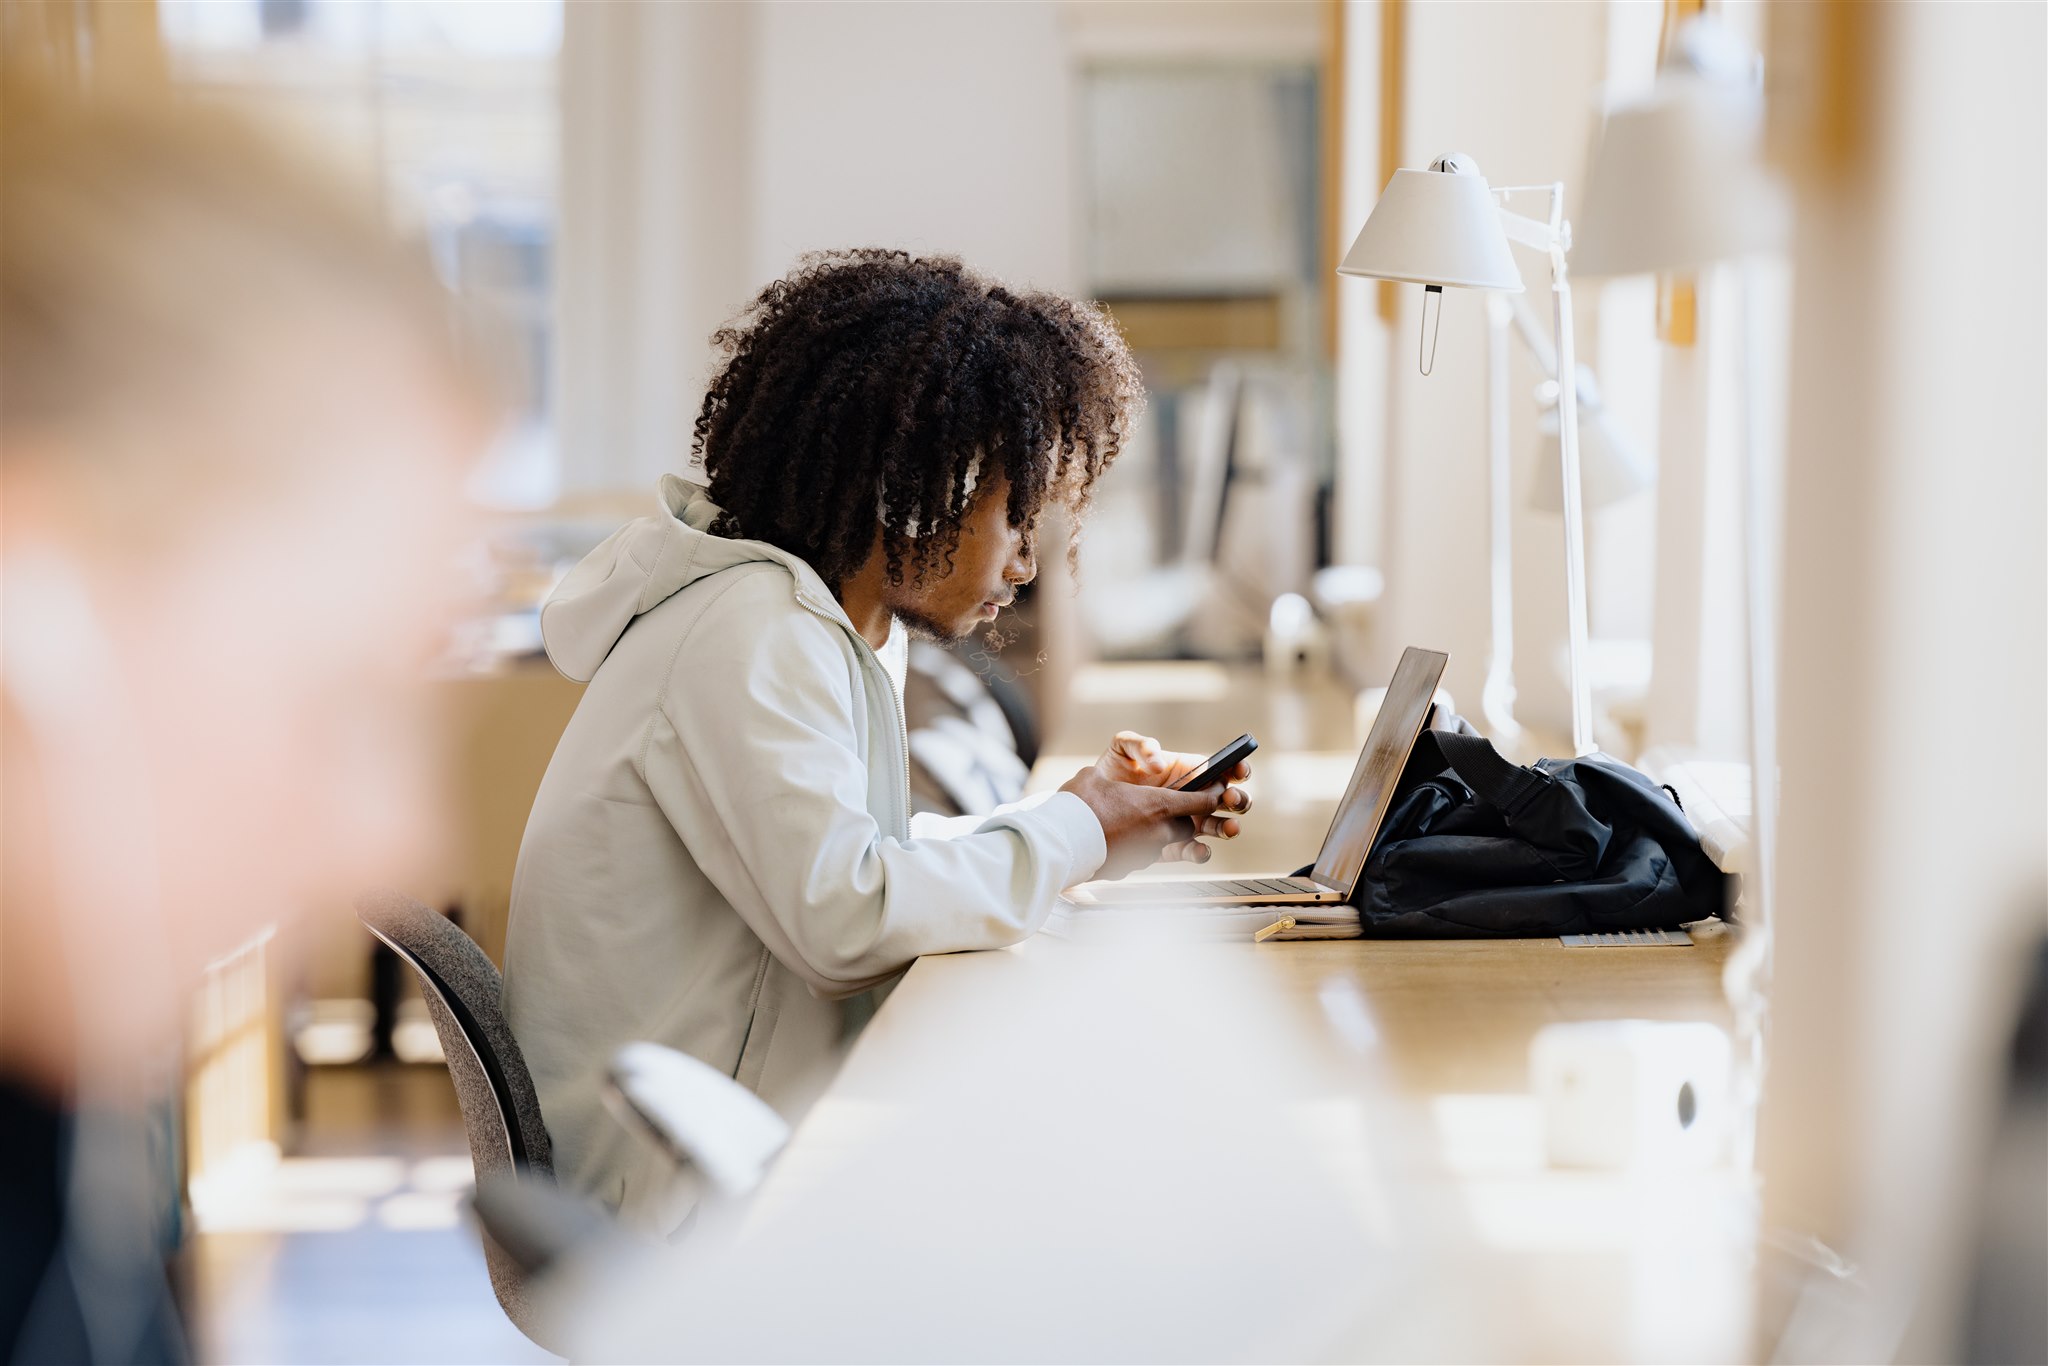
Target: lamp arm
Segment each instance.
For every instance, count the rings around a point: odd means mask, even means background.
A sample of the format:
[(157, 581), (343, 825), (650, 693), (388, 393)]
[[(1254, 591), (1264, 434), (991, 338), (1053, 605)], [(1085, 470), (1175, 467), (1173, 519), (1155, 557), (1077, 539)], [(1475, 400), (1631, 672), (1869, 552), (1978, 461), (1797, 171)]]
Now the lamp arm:
[[(1590, 684), (1587, 674), (1588, 621), (1578, 417), (1580, 403), (1568, 263), (1572, 229), (1563, 216), (1564, 188), (1560, 181), (1541, 186), (1496, 187), (1493, 191), (1505, 236), (1547, 254), (1552, 273), (1554, 349), (1546, 344), (1531, 308), (1518, 297), (1506, 309), (1490, 308), (1495, 376), (1504, 371), (1506, 326), (1511, 320), (1543, 369), (1559, 384), (1559, 439), (1566, 566), (1572, 737), (1575, 755), (1584, 756), (1598, 751), (1592, 735)], [(1506, 541), (1503, 508), (1493, 508), (1498, 523), (1492, 537), (1496, 568), (1494, 655), (1487, 690), (1502, 712), (1512, 706), (1511, 635), (1502, 629), (1500, 569), (1504, 567)], [(1540, 220), (1508, 209), (1504, 201), (1513, 194), (1539, 192), (1548, 195), (1548, 218)], [(1492, 433), (1495, 466), (1505, 445), (1498, 420)], [(1496, 469), (1492, 481), (1497, 505), (1503, 499), (1506, 477)], [(1504, 408), (1505, 396), (1496, 377), (1491, 394), (1496, 407)], [(1488, 720), (1498, 723), (1489, 706)]]
[(1499, 211), (1504, 232), (1511, 240), (1542, 251), (1551, 250), (1556, 234), (1550, 224), (1506, 209), (1502, 207)]
[[(1542, 251), (1553, 253), (1570, 248), (1570, 226), (1563, 216), (1564, 190), (1562, 181), (1539, 185), (1493, 187), (1492, 192), (1502, 219), (1504, 232), (1513, 240)], [(1505, 202), (1511, 195), (1544, 193), (1548, 198), (1547, 218), (1537, 219), (1508, 209)]]
[[(1583, 506), (1580, 474), (1577, 383), (1560, 383), (1558, 408), (1566, 565), (1573, 747), (1580, 757), (1598, 750), (1592, 734), (1590, 683), (1586, 673), (1588, 630), (1587, 589), (1585, 580)], [(1576, 377), (1571, 291), (1565, 255), (1566, 233), (1552, 240), (1551, 258), (1558, 373)]]
[(1480, 707), (1492, 738), (1505, 753), (1517, 752), (1523, 730), (1514, 717), (1513, 642), (1511, 459), (1508, 369), (1510, 325), (1515, 309), (1527, 309), (1519, 297), (1490, 292), (1486, 297), (1488, 318), (1488, 455), (1490, 648)]
[(1548, 335), (1536, 313), (1523, 295), (1505, 296), (1511, 309), (1511, 316), (1516, 332), (1535, 360), (1544, 377), (1553, 380), (1558, 379), (1557, 355), (1552, 337)]
[[(1546, 222), (1499, 206), (1504, 233), (1512, 240), (1550, 255), (1554, 279), (1564, 268), (1564, 258), (1571, 246), (1571, 225), (1562, 219), (1562, 184), (1497, 188), (1493, 191), (1497, 199), (1520, 193), (1545, 193), (1551, 197), (1551, 216)], [(1512, 307), (1513, 326), (1546, 378), (1562, 382), (1556, 347), (1524, 295), (1504, 296)], [(1588, 402), (1587, 395), (1581, 394), (1578, 401)]]

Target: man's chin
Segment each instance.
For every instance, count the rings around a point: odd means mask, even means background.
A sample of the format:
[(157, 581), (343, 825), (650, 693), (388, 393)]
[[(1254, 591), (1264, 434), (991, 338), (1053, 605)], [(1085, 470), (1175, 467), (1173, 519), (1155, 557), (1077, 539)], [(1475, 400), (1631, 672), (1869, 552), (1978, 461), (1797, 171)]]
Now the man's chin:
[(944, 645), (951, 645), (969, 638), (982, 623), (980, 614), (950, 624), (925, 615), (904, 611), (899, 608), (894, 613), (911, 637)]

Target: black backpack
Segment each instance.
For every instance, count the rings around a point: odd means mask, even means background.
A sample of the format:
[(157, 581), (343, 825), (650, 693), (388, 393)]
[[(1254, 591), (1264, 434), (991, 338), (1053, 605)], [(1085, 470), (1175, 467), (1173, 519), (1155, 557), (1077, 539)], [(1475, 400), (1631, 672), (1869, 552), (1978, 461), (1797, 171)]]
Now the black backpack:
[(1544, 759), (1526, 768), (1508, 763), (1484, 737), (1431, 729), (1420, 735), (1353, 895), (1365, 936), (1394, 938), (1537, 937), (1676, 927), (1728, 913), (1732, 880), (1708, 858), (1674, 794), (1625, 764), (1599, 755), (1573, 760)]

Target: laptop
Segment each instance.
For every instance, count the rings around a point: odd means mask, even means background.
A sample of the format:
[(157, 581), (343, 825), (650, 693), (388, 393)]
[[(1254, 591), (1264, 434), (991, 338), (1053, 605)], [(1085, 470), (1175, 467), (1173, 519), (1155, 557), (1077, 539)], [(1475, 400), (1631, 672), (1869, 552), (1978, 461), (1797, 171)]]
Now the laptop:
[(1086, 883), (1067, 891), (1067, 899), (1082, 906), (1209, 906), (1254, 905), (1309, 906), (1348, 903), (1392, 800), (1397, 782), (1424, 726), (1448, 658), (1444, 653), (1411, 647), (1405, 650), (1309, 876), (1260, 875), (1224, 880), (1172, 880)]

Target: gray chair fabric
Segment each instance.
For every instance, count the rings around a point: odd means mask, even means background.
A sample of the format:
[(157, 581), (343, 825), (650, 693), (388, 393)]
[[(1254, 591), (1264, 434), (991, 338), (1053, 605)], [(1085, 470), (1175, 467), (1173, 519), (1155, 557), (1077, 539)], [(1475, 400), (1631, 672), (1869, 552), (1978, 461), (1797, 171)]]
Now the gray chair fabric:
[[(372, 934), (399, 955), (418, 979), (456, 1090), (479, 1186), (504, 1177), (553, 1183), (551, 1146), (530, 1073), (500, 1008), (501, 975), (481, 948), (443, 914), (396, 892), (374, 892), (357, 900), (357, 914)], [(539, 1345), (556, 1350), (534, 1323), (527, 1279), (519, 1264), (486, 1230), (482, 1240), (493, 1290), (509, 1319)]]
[(573, 1195), (556, 1185), (501, 1175), (479, 1181), (471, 1203), (483, 1231), (514, 1259), (527, 1277), (536, 1280), (560, 1265), (631, 1237), (597, 1202)]

